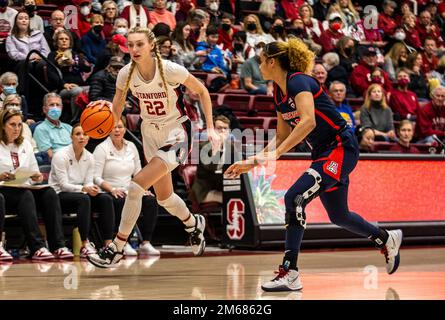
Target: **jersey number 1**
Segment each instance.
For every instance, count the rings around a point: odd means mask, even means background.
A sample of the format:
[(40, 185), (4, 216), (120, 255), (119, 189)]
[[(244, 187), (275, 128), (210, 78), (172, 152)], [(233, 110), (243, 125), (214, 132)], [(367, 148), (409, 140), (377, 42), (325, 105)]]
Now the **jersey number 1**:
[(167, 114), (166, 113), (164, 109), (164, 105), (162, 101), (154, 101), (152, 104), (152, 102), (148, 100), (144, 100), (147, 110), (147, 113), (150, 115), (155, 115), (159, 116)]

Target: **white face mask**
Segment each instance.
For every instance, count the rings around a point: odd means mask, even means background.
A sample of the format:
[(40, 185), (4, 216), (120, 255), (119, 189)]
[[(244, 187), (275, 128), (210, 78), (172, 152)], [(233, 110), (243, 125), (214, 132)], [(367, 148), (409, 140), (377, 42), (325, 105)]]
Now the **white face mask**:
[(263, 49), (262, 48), (258, 48), (256, 49), (255, 50), (255, 54), (259, 57), (261, 54)]
[(394, 34), (394, 38), (399, 41), (401, 41), (405, 40), (406, 36), (407, 35), (403, 32), (397, 32)]
[(116, 33), (118, 34), (125, 35), (123, 36), (127, 35), (127, 28), (123, 27), (120, 27), (116, 29)]
[(214, 11), (218, 11), (219, 7), (218, 3), (216, 2), (212, 2), (209, 6), (210, 10)]
[(80, 13), (85, 16), (89, 15), (90, 13), (90, 8), (87, 6), (82, 6), (80, 10)]

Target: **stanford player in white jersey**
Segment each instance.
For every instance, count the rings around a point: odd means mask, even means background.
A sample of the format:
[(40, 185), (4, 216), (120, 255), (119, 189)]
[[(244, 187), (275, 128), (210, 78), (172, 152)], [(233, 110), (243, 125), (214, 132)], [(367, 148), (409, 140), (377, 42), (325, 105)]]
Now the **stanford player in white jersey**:
[(128, 37), (128, 44), (132, 62), (128, 65), (121, 69), (117, 78), (116, 93), (112, 103), (105, 101), (94, 101), (88, 106), (107, 105), (111, 107), (115, 121), (120, 119), (128, 90), (130, 89), (133, 95), (139, 98), (142, 121), (141, 131), (143, 137), (144, 153), (148, 163), (133, 179), (130, 185), (124, 207), (118, 234), (111, 244), (94, 255), (87, 256), (90, 262), (99, 267), (114, 267), (123, 256), (122, 250), (136, 222), (141, 210), (142, 197), (147, 189), (153, 186), (155, 190), (158, 203), (165, 208), (168, 212), (182, 220), (185, 226), (185, 230), (189, 233), (192, 250), (195, 255), (202, 255), (205, 248), (205, 240), (203, 234), (205, 227), (205, 220), (203, 216), (191, 214), (183, 200), (173, 192), (171, 172), (177, 165), (187, 159), (191, 147), (190, 121), (185, 112), (182, 96), (181, 84), (193, 91), (199, 93), (204, 111), (209, 139), (216, 150), (219, 143), (219, 136), (214, 132), (212, 117), (212, 108), (210, 96), (204, 85), (200, 82), (183, 67), (171, 62), (161, 59), (154, 35), (150, 29), (136, 27), (130, 30)]

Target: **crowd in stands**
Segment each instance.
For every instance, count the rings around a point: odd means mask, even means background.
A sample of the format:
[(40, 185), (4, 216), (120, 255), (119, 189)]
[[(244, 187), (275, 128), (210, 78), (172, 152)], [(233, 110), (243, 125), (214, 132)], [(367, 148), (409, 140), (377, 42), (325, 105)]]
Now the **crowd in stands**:
[[(130, 61), (126, 39), (129, 29), (137, 26), (151, 28), (157, 36), (161, 57), (183, 65), (205, 83), (211, 93), (215, 111), (224, 110), (230, 119), (231, 126), (273, 128), (273, 84), (263, 80), (259, 68), (261, 50), (271, 41), (286, 41), (291, 37), (299, 38), (316, 54), (313, 75), (331, 97), (338, 110), (356, 132), (363, 152), (389, 151), (400, 153), (434, 152), (440, 150), (445, 138), (445, 0), (368, 1), (352, 0), (274, 0), (255, 1), (233, 0), (72, 0), (0, 0), (0, 107), (4, 126), (13, 125), (23, 127), (23, 139), (13, 138), (2, 126), (0, 148), (8, 154), (22, 149), (34, 153), (36, 160), (32, 165), (52, 165), (58, 170), (49, 176), (60, 185), (56, 193), (45, 195), (48, 199), (59, 196), (63, 205), (53, 210), (66, 211), (77, 209), (80, 231), (86, 254), (95, 250), (88, 242), (87, 232), (91, 208), (98, 207), (99, 219), (104, 208), (115, 206), (112, 225), (104, 225), (107, 242), (116, 228), (120, 203), (116, 203), (129, 179), (140, 167), (128, 168), (126, 179), (113, 181), (106, 171), (119, 163), (94, 165), (94, 158), (112, 148), (117, 155), (123, 147), (126, 159), (134, 153), (133, 147), (118, 137), (125, 126), (122, 121), (115, 134), (103, 142), (102, 149), (90, 153), (84, 148), (88, 140), (77, 123), (83, 108), (90, 101), (101, 99), (112, 101), (118, 71)], [(24, 220), (34, 255), (48, 256), (33, 223), (35, 209), (29, 209)], [(189, 113), (198, 131), (205, 126), (198, 100), (191, 92), (185, 92)], [(62, 169), (83, 158), (91, 162), (88, 170), (95, 172), (94, 179), (67, 172)], [(144, 243), (149, 243), (152, 231), (147, 227), (157, 216), (145, 212), (143, 225)], [(138, 114), (138, 100), (128, 93), (125, 114)], [(54, 254), (64, 248), (55, 230), (53, 240), (49, 245)], [(11, 204), (7, 198), (5, 208), (24, 215), (17, 198)], [(8, 122), (11, 111), (22, 114), (22, 123)], [(7, 181), (6, 171), (0, 159), (0, 180)], [(107, 192), (107, 200), (97, 201), (99, 189)], [(145, 205), (158, 212), (148, 194)], [(35, 191), (22, 195), (33, 199)], [(29, 207), (43, 204), (29, 201)], [(128, 123), (131, 130), (138, 126)], [(156, 249), (147, 247), (150, 252)]]

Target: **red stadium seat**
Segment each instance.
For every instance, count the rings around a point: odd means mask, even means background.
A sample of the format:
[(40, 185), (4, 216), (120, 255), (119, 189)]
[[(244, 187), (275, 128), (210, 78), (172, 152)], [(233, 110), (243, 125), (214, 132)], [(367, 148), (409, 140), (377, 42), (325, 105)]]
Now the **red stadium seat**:
[(364, 99), (360, 97), (361, 98), (347, 98), (347, 100), (352, 110), (355, 111), (360, 110), (364, 102)]
[(249, 128), (254, 130), (263, 129), (265, 128), (265, 118), (260, 117), (256, 118), (250, 117), (245, 117), (241, 116), (237, 118), (239, 120), (242, 127), (246, 129)]
[(255, 95), (253, 101), (253, 109), (258, 116), (272, 116), (276, 115), (275, 107), (273, 98), (272, 96), (262, 95)]
[(215, 93), (210, 93), (211, 100), (212, 102), (212, 106), (215, 107), (221, 105), (224, 99), (225, 94)]
[(252, 108), (253, 100), (253, 96), (249, 95), (231, 94), (226, 94), (223, 99), (222, 104), (225, 104), (229, 106), (234, 111), (235, 115), (239, 116), (237, 115), (243, 116), (247, 115)]
[(208, 73), (203, 71), (191, 71), (191, 74), (197, 78), (203, 80), (205, 85), (206, 83), (207, 85), (207, 81)]

